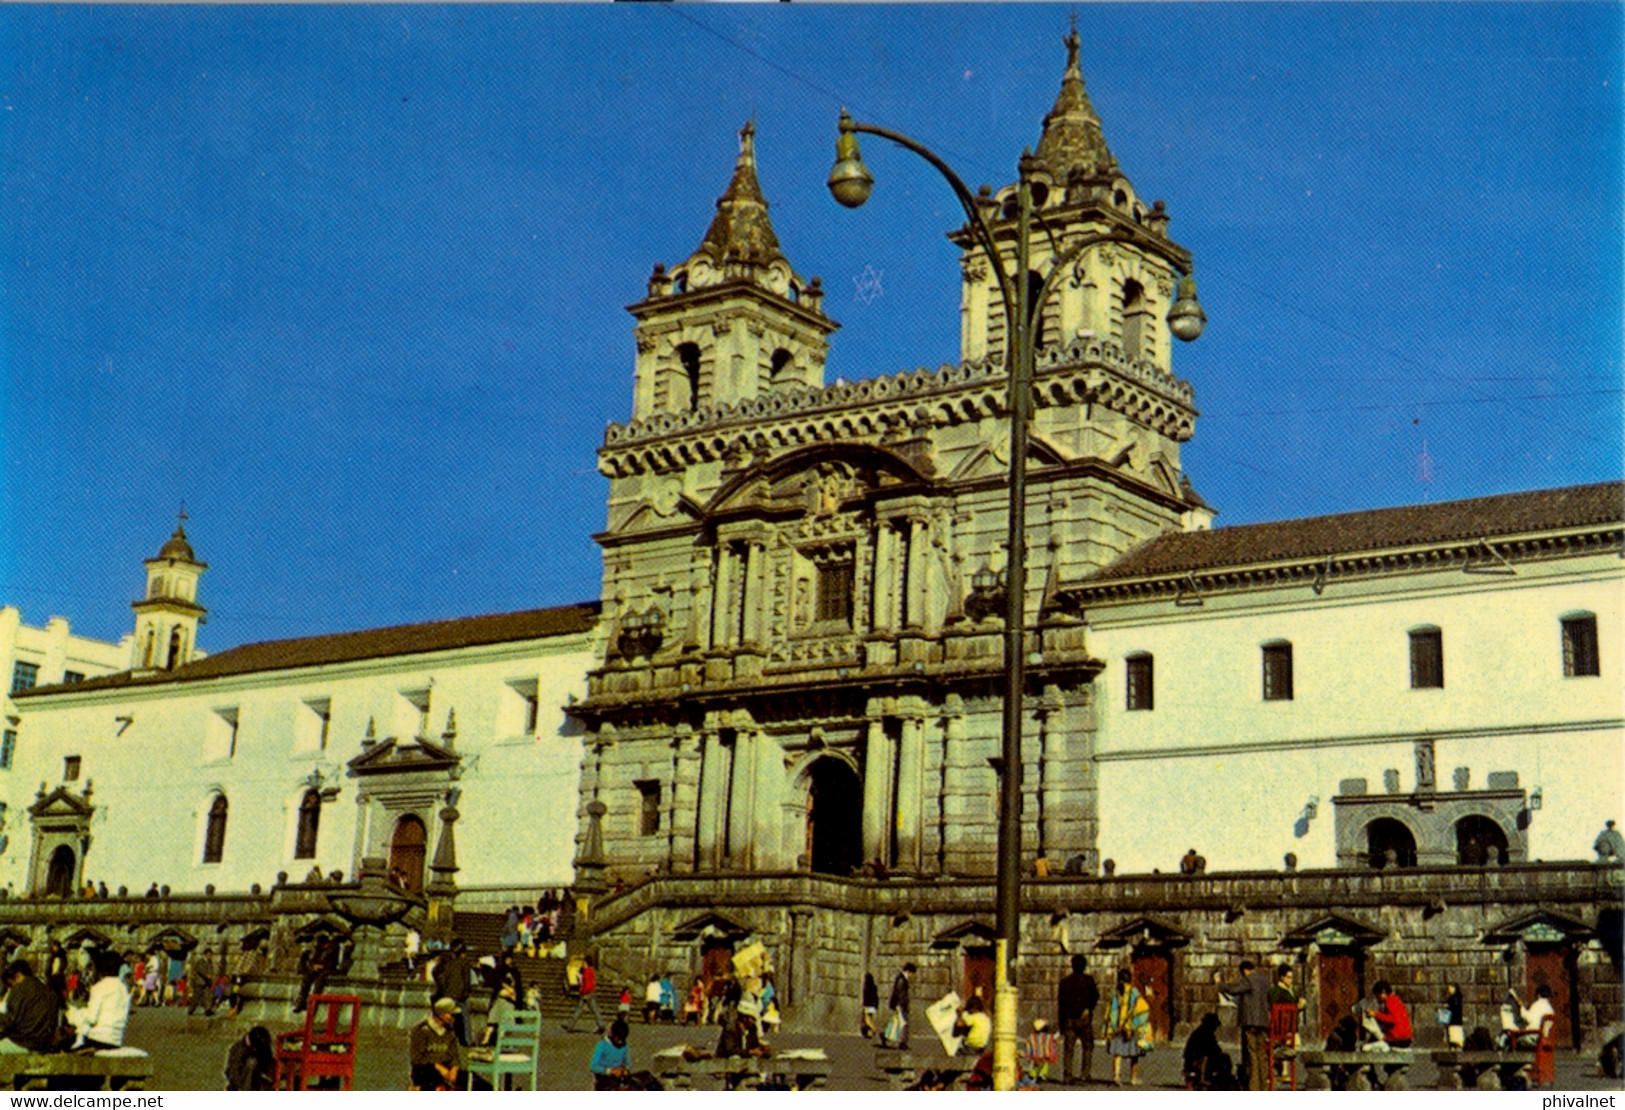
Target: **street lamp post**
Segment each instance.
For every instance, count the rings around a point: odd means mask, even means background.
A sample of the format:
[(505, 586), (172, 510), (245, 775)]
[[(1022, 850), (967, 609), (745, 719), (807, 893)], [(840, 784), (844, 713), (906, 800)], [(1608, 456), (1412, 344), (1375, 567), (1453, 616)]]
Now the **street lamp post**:
[(875, 134), (924, 158), (948, 181), (966, 214), (967, 224), (997, 281), (1006, 318), (1007, 407), (1011, 421), (1009, 441), (1008, 563), (1005, 578), (1004, 673), (996, 879), (994, 1038), (994, 1089), (1015, 1089), (1018, 995), (1016, 975), (1021, 890), (1022, 718), (1025, 685), (1026, 457), (1032, 394), (1035, 320), (1063, 271), (1079, 258), (1084, 249), (1104, 241), (1128, 241), (1149, 248), (1182, 271), (1178, 297), (1167, 318), (1172, 332), (1183, 341), (1197, 338), (1205, 321), (1189, 270), (1150, 237), (1133, 229), (1086, 233), (1057, 254), (1037, 291), (1030, 288), (1030, 234), (1034, 211), (1031, 181), (1035, 165), (1031, 152), (1024, 152), (1018, 164), (1014, 274), (1010, 273), (980, 205), (962, 180), (932, 150), (898, 132), (853, 121), (844, 109), (840, 117), (836, 159), (827, 184), (833, 196), (841, 205), (856, 209), (868, 199), (874, 179), (860, 157), (857, 134)]

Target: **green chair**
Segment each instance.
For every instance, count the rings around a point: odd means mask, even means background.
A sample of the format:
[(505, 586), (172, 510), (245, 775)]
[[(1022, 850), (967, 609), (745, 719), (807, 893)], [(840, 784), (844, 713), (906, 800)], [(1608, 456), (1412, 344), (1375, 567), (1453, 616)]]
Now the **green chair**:
[[(501, 1020), (492, 1047), (490, 1060), (470, 1059), (466, 1069), (470, 1076), (477, 1076), (489, 1082), (494, 1091), (517, 1089), (536, 1090), (536, 1071), (539, 1054), (541, 1016), (539, 1011), (517, 1011)], [(511, 1089), (506, 1083), (509, 1076), (523, 1079), (523, 1087), (516, 1083)]]

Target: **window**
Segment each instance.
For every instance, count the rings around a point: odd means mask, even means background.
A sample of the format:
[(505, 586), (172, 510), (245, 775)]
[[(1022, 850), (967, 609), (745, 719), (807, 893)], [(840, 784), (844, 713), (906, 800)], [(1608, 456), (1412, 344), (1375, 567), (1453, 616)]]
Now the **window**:
[(1262, 645), (1263, 680), (1263, 700), (1293, 700), (1293, 688), (1292, 645), (1288, 642), (1281, 641)]
[(312, 859), (316, 856), (321, 804), (321, 794), (317, 789), (313, 788), (306, 791), (301, 800), (298, 812), (294, 858), (299, 859)]
[(640, 822), (640, 835), (647, 836), (658, 834), (660, 830), (660, 817), (662, 788), (658, 781), (644, 780), (635, 783), (641, 795)]
[(308, 712), (300, 715), (297, 722), (294, 750), (306, 752), (323, 752), (327, 750), (330, 735), (331, 719), (331, 700), (324, 698), (305, 700), (304, 705)]
[(427, 688), (415, 691), (402, 691), (402, 696), (414, 712), (416, 720), (412, 734), (415, 738), (426, 739), (429, 735), (430, 703), (431, 693)]
[(538, 681), (534, 679), (517, 679), (506, 682), (513, 696), (506, 699), (502, 713), (504, 720), (502, 727), (505, 734), (511, 732), (526, 736), (535, 736), (539, 723), (539, 698)]
[(1131, 710), (1151, 710), (1153, 706), (1153, 655), (1146, 653), (1126, 657), (1126, 709)]
[(849, 561), (820, 563), (817, 568), (815, 621), (820, 622), (839, 622), (850, 625), (853, 611), (854, 564)]
[(1132, 361), (1145, 357), (1146, 321), (1149, 314), (1145, 300), (1143, 287), (1133, 279), (1124, 282), (1122, 291), (1123, 303), (1123, 351), (1126, 358)]
[(1578, 613), (1562, 619), (1563, 674), (1567, 677), (1596, 676), (1600, 675), (1596, 616), (1590, 613)]
[(770, 372), (770, 382), (775, 383), (780, 382), (787, 369), (793, 369), (793, 356), (787, 349), (779, 348), (774, 351), (771, 357)]
[(85, 676), (82, 672), (72, 671), (65, 671), (63, 677), (64, 684), (75, 684), (84, 681)]
[(6, 729), (0, 739), (0, 770), (11, 770), (17, 736), (16, 729)]
[(1429, 626), (1413, 630), (1409, 633), (1410, 643), (1411, 685), (1415, 689), (1443, 687), (1442, 631), (1438, 627)]
[(64, 756), (63, 780), (67, 782), (78, 781), (81, 770), (81, 757), (77, 755)]
[(32, 689), (37, 684), (39, 668), (37, 664), (17, 660), (14, 665), (11, 688), (13, 694)]
[(204, 863), (218, 863), (222, 860), (227, 821), (228, 803), (225, 795), (216, 795), (210, 807), (207, 820), (202, 861)]
[(681, 366), (681, 374), (677, 379), (671, 408), (678, 410), (698, 410), (700, 403), (701, 368), (701, 355), (699, 345), (692, 343), (682, 343), (676, 350)]

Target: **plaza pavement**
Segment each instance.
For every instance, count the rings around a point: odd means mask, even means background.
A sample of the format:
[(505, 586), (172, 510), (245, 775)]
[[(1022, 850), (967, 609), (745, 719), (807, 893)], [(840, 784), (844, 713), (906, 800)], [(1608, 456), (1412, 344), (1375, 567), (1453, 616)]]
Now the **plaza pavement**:
[[(226, 1051), (252, 1024), (247, 1018), (191, 1017), (174, 1008), (144, 1008), (132, 1012), (125, 1043), (146, 1049), (155, 1059), (151, 1090), (222, 1090)], [(821, 1047), (832, 1060), (831, 1091), (875, 1091), (883, 1088), (873, 1068), (873, 1045), (854, 1034), (782, 1033), (771, 1040), (777, 1048)], [(364, 1027), (359, 1040), (354, 1086), (360, 1090), (403, 1090), (406, 1083), (407, 1030)], [(587, 1064), (598, 1038), (593, 1032), (565, 1033), (555, 1024), (543, 1031), (539, 1080), (541, 1090), (591, 1090)], [(654, 1051), (683, 1042), (710, 1048), (715, 1044), (717, 1027), (646, 1026), (633, 1020), (630, 1040), (634, 1070), (646, 1067)], [(1593, 1054), (1561, 1053), (1558, 1058), (1558, 1090), (1620, 1090), (1620, 1083), (1601, 1077)], [(1155, 1049), (1142, 1066), (1143, 1090), (1178, 1088), (1181, 1041)], [(1110, 1061), (1097, 1045), (1092, 1087), (1109, 1090)], [(1411, 1071), (1412, 1088), (1430, 1087), (1434, 1080), (1432, 1064), (1421, 1063)], [(297, 1027), (291, 1013), (285, 1021), (264, 1023), (274, 1034)], [(1049, 1090), (1077, 1090), (1049, 1083)]]

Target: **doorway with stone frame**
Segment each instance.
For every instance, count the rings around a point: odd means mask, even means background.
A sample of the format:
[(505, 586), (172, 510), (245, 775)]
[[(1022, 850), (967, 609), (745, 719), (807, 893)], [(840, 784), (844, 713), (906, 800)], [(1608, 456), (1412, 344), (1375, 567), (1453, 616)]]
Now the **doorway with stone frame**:
[(863, 864), (863, 834), (862, 823), (863, 789), (858, 773), (848, 762), (836, 756), (826, 754), (813, 761), (806, 770), (807, 802), (805, 833), (805, 852), (810, 870), (816, 873), (846, 876)]

